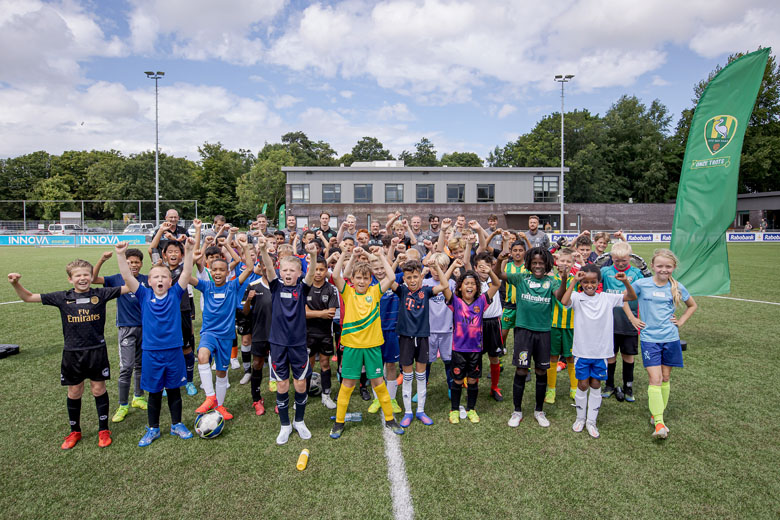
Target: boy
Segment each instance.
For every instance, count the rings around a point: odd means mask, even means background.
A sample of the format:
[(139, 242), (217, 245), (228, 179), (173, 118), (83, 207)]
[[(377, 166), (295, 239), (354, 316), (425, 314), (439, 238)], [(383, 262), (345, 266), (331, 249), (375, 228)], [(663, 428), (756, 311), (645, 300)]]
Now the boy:
[[(207, 281), (191, 278), (190, 283), (204, 295), (204, 310), (198, 350), (198, 369), (201, 381), (206, 397), (201, 406), (196, 409), (196, 413), (201, 414), (216, 408), (227, 421), (234, 417), (223, 407), (228, 384), (227, 371), (229, 367), (232, 342), (235, 337), (235, 319), (236, 309), (244, 293), (241, 286), (253, 270), (247, 268), (235, 279), (228, 281), (229, 271), (227, 260), (215, 259), (211, 265), (211, 275), (214, 281)], [(239, 245), (243, 248), (244, 260), (247, 265), (251, 262), (250, 249), (245, 235), (239, 238)], [(216, 366), (216, 390), (212, 382), (211, 367), (209, 362), (212, 357)]]
[[(112, 418), (112, 422), (120, 422), (124, 420), (129, 411), (130, 405), (134, 408), (147, 409), (147, 403), (141, 385), (142, 357), (142, 322), (140, 305), (134, 294), (129, 292), (119, 297), (117, 304), (116, 324), (118, 331), (120, 370), (118, 385), (119, 406)], [(99, 276), (99, 272), (104, 262), (111, 258), (113, 252), (107, 251), (101, 257), (93, 269), (93, 283), (101, 284), (107, 287), (121, 287), (125, 285), (121, 273), (105, 277)], [(148, 280), (147, 276), (139, 273), (143, 263), (143, 253), (137, 249), (128, 249), (126, 253), (127, 260), (131, 273), (140, 284), (146, 284)], [(132, 403), (128, 403), (130, 386), (134, 374), (134, 395)]]
[[(320, 255), (316, 260), (311, 288), (306, 299), (306, 311), (307, 343), (310, 366), (314, 365), (316, 356), (319, 356), (321, 372), (322, 390), (321, 400), (324, 406), (329, 409), (336, 409), (336, 404), (331, 397), (331, 379), (330, 358), (334, 353), (334, 347), (332, 329), (333, 318), (338, 308), (338, 295), (334, 286), (327, 282), (328, 270), (326, 260)], [(310, 376), (307, 380), (307, 387), (310, 386)]]
[[(516, 294), (513, 286), (506, 284), (501, 323), (502, 331), (502, 343), (506, 344), (508, 333), (514, 327), (516, 319)], [(511, 258), (511, 261), (507, 261), (501, 262), (501, 270), (507, 273), (516, 273), (523, 272), (525, 269), (523, 262), (526, 249), (526, 242), (523, 240), (515, 240), (511, 245), (502, 258)], [(505, 232), (504, 241), (504, 249), (508, 249), (505, 246), (510, 243), (508, 239), (509, 232)]]
[[(570, 386), (570, 398), (574, 400), (577, 386), (572, 348), (574, 332), (573, 327), (573, 311), (565, 307), (561, 302), (556, 299), (552, 317), (550, 366), (547, 372), (547, 388), (545, 396), (545, 402), (552, 405), (555, 401), (558, 366), (558, 359), (563, 357), (566, 362)], [(557, 254), (558, 273), (556, 273), (556, 280), (562, 281), (562, 273), (566, 273), (568, 284), (576, 283), (573, 276), (580, 269), (574, 262), (574, 251), (569, 248), (563, 248)]]
[[(636, 294), (624, 273), (618, 273), (615, 278), (624, 284), (625, 292), (621, 294), (597, 292), (601, 279), (601, 272), (594, 264), (589, 264), (576, 274), (575, 282), (567, 285), (568, 274), (565, 270), (561, 272), (561, 284), (555, 296), (565, 307), (574, 309), (574, 342), (573, 346), (578, 384), (575, 399), (577, 418), (571, 429), (579, 434), (585, 426), (591, 438), (599, 438), (600, 434), (596, 426), (597, 415), (602, 401), (601, 383), (606, 377), (606, 359), (613, 355), (613, 310), (622, 310), (624, 302), (636, 300)], [(579, 282), (584, 292), (572, 292)]]
[(183, 342), (180, 309), (182, 299), (188, 298), (187, 285), (191, 275), (193, 264), (194, 239), (188, 238), (186, 242), (184, 261), (177, 284), (173, 284), (170, 270), (164, 266), (153, 266), (148, 275), (148, 287), (141, 285), (131, 273), (126, 257), (127, 243), (123, 242), (115, 246), (119, 270), (128, 289), (135, 294), (141, 308), (142, 324), (143, 371), (141, 380), (142, 388), (149, 393), (147, 413), (148, 426), (138, 445), (144, 448), (160, 437), (159, 422), (163, 390), (167, 389), (168, 404), (171, 416), (171, 434), (187, 440), (193, 435), (181, 421), (182, 403), (180, 387), (186, 380), (186, 368), (181, 346)]
[(266, 270), (261, 262), (254, 267), (254, 273), (260, 276), (249, 284), (248, 293), (244, 301), (243, 313), (251, 318), (252, 342), (251, 346), (252, 366), (250, 382), (253, 406), (258, 416), (263, 415), (265, 411), (264, 400), (261, 394), (263, 364), (270, 353), (269, 337), (271, 326), (271, 316), (272, 296), (266, 281), (262, 274)]
[(19, 283), (22, 274), (8, 273), (8, 279), (20, 299), (28, 303), (35, 302), (58, 307), (61, 315), (64, 343), (61, 367), (61, 386), (68, 386), (67, 407), (71, 431), (60, 447), (64, 450), (72, 449), (82, 437), (80, 424), (81, 402), (85, 379), (90, 379), (90, 388), (95, 400), (99, 422), (98, 445), (102, 448), (111, 445), (111, 433), (108, 427), (109, 401), (105, 383), (110, 377), (110, 369), (104, 334), (106, 302), (128, 292), (127, 287), (90, 288), (93, 268), (89, 262), (80, 259), (69, 263), (66, 268), (69, 283), (73, 284), (73, 289), (45, 294), (31, 293)]
[[(430, 368), (432, 363), (439, 355), (443, 361), (448, 389), (448, 398), (451, 394), (452, 382), (451, 368), (453, 341), (453, 314), (446, 301), (445, 292), (441, 292), (430, 300), (429, 311), (430, 334), (429, 339), (429, 350), (426, 374), (426, 380), (429, 380)], [(435, 253), (428, 257), (427, 264), (430, 270), (431, 277), (423, 279), (423, 286), (434, 287), (441, 283), (437, 272), (446, 272), (450, 264), (449, 259), (445, 253)], [(455, 281), (446, 276), (450, 291), (454, 291), (456, 286)], [(453, 267), (457, 263), (462, 266), (462, 262), (452, 262)]]
[[(304, 422), (305, 409), (308, 398), (306, 390), (306, 379), (311, 371), (306, 348), (305, 301), (311, 289), (315, 268), (307, 269), (306, 277), (302, 277), (301, 261), (296, 256), (286, 256), (280, 260), (278, 277), (268, 252), (265, 237), (258, 237), (258, 245), (272, 297), (272, 325), (269, 337), (273, 378), (277, 380), (277, 404), (281, 428), (276, 440), (278, 445), (286, 445), (293, 428), (297, 431), (302, 440), (311, 439), (311, 434)], [(289, 373), (292, 372), (295, 395), (295, 417), (291, 426), (289, 418)], [(306, 245), (310, 265), (316, 262), (316, 246), (310, 243)]]
[[(503, 395), (498, 385), (501, 371), (499, 358), (504, 352), (504, 345), (502, 340), (501, 319), (503, 311), (500, 298), (494, 298), (491, 294), (489, 305), (484, 311), (482, 318), (483, 336), (482, 334), (483, 352), (488, 354), (490, 365), (491, 388), (490, 392), (492, 397), (499, 402), (503, 401)], [(491, 274), (493, 270), (495, 260), (489, 252), (482, 252), (475, 256), (476, 271), (480, 279), (480, 289), (482, 294), (487, 294), (490, 286)]]
[(342, 271), (345, 255), (340, 255), (333, 272), (333, 281), (342, 298), (343, 304), (343, 318), (341, 342), (344, 347), (341, 366), (342, 380), (337, 402), (336, 420), (329, 435), (334, 439), (340, 438), (344, 430), (346, 413), (351, 395), (360, 377), (364, 366), (381, 405), (385, 420), (385, 426), (400, 436), (404, 431), (394, 417), (389, 393), (382, 377), (382, 355), (380, 346), (383, 342), (380, 315), (380, 304), (382, 293), (390, 288), (394, 282), (391, 267), (382, 253), (381, 247), (377, 252), (380, 261), (384, 264), (386, 276), (377, 284), (371, 284), (372, 276), (370, 266), (367, 262), (355, 262), (364, 252), (362, 248), (356, 246), (345, 270), (351, 273), (354, 286), (346, 283), (342, 275)]

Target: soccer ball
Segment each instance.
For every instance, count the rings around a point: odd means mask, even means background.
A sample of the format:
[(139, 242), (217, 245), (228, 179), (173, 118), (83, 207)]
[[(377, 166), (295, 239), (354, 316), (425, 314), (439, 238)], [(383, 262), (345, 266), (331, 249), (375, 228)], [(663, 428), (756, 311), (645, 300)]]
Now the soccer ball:
[(222, 432), (225, 423), (222, 414), (214, 409), (208, 412), (197, 416), (194, 425), (196, 433), (202, 438), (206, 439), (216, 437)]
[(317, 372), (313, 372), (311, 378), (311, 382), (309, 392), (309, 396), (318, 396), (322, 394), (321, 375)]

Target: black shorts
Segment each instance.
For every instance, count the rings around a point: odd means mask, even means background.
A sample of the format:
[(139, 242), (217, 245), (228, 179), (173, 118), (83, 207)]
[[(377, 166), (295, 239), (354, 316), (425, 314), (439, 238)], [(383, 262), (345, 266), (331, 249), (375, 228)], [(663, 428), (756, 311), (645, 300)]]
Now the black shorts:
[(324, 336), (320, 337), (308, 335), (307, 338), (307, 348), (309, 351), (309, 358), (319, 354), (328, 356), (332, 356), (334, 352), (334, 345), (332, 336)]
[(77, 385), (81, 383), (86, 379), (93, 381), (104, 381), (110, 379), (110, 367), (106, 346), (84, 350), (63, 350), (61, 366), (61, 385), (66, 386)]
[(620, 352), (625, 355), (638, 355), (638, 335), (627, 335), (614, 333), (614, 352), (616, 356)]
[(252, 333), (252, 319), (251, 315), (248, 316), (243, 314), (242, 310), (236, 310), (236, 331), (238, 336), (248, 335)]
[(540, 369), (549, 369), (550, 365), (551, 335), (550, 331), (539, 332), (529, 330), (524, 328), (516, 327), (514, 330), (514, 344), (513, 365), (519, 368), (530, 368), (530, 362), (532, 357), (535, 363), (535, 368)]
[(482, 354), (486, 353), (491, 357), (499, 357), (505, 353), (501, 332), (501, 317), (483, 319), (483, 325), (482, 329), (483, 335), (483, 347)]
[(266, 341), (255, 342), (253, 341), (251, 345), (251, 355), (256, 357), (267, 358), (269, 354), (270, 350), (270, 342)]
[(481, 377), (482, 369), (482, 352), (463, 352), (453, 351), (452, 356), (451, 367), (453, 379), (459, 381), (465, 378), (470, 378), (477, 379)]
[(194, 349), (195, 345), (195, 339), (193, 327), (193, 322), (190, 315), (190, 311), (183, 311), (181, 314), (181, 321), (183, 341), (183, 349), (187, 349), (190, 348)]
[(409, 366), (413, 365), (415, 361), (427, 364), (428, 360), (429, 341), (428, 337), (422, 337), (418, 338), (398, 335), (400, 356), (399, 359), (401, 366)]

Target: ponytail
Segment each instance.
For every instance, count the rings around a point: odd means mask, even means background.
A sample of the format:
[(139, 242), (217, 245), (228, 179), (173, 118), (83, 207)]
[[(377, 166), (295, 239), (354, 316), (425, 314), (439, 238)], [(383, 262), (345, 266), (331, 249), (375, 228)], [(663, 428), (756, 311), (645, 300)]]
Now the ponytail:
[(680, 306), (682, 302), (681, 293), (679, 289), (678, 282), (674, 277), (670, 276), (669, 280), (670, 280), (671, 287), (670, 287), (674, 305), (675, 307)]

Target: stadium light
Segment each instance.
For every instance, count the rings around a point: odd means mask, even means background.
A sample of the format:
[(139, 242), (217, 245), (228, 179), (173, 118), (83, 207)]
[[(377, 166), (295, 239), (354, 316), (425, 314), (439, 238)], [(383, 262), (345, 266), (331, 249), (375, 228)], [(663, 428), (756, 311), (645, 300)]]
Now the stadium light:
[(158, 119), (158, 80), (162, 78), (165, 74), (163, 71), (157, 71), (156, 73), (152, 71), (145, 71), (145, 73), (149, 79), (154, 79), (155, 83), (155, 217), (156, 227), (159, 227), (160, 222), (159, 221), (160, 212), (159, 207), (159, 142)]
[(572, 79), (575, 76), (570, 74), (564, 75), (555, 75), (554, 80), (561, 83), (561, 158), (560, 181), (559, 194), (560, 192), (560, 227), (561, 233), (565, 233), (564, 220), (564, 84)]

